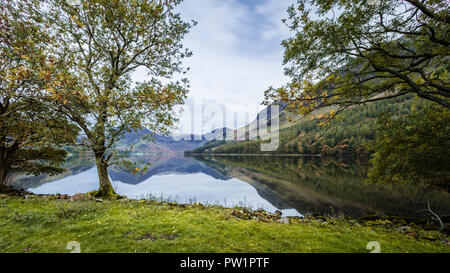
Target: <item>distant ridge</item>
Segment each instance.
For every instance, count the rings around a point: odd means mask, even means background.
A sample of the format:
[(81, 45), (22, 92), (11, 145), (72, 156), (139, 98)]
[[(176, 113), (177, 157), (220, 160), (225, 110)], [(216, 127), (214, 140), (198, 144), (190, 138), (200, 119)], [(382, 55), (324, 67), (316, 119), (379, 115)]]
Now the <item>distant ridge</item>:
[[(182, 154), (187, 151), (200, 147), (215, 139), (225, 139), (226, 135), (234, 134), (234, 131), (228, 128), (216, 129), (204, 135), (188, 134), (180, 134), (172, 136), (166, 136), (158, 134), (152, 134), (152, 132), (146, 128), (145, 128), (137, 132), (126, 133), (117, 146), (119, 150), (126, 150), (131, 149), (131, 152), (147, 154)], [(144, 139), (144, 135), (151, 135), (151, 139)]]

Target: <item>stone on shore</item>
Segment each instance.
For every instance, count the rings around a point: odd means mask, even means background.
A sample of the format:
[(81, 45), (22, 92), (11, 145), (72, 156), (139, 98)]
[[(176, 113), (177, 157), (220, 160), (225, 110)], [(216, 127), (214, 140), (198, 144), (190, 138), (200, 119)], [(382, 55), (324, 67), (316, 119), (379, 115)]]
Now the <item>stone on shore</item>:
[(86, 196), (80, 193), (76, 193), (78, 194), (73, 195), (70, 199), (71, 202), (76, 201), (84, 201), (86, 200)]

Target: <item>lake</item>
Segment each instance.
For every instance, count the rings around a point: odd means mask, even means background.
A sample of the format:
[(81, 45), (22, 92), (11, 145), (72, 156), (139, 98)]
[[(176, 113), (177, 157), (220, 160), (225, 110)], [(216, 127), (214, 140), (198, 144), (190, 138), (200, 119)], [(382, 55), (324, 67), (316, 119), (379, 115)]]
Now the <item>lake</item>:
[[(433, 210), (439, 214), (447, 214), (450, 210), (450, 200), (448, 192), (436, 189), (429, 189), (415, 185), (377, 185), (365, 183), (367, 164), (324, 157), (268, 156), (141, 156), (135, 155), (128, 158), (139, 166), (150, 165), (144, 174), (135, 174), (117, 167), (110, 168), (109, 173), (113, 186), (118, 194), (138, 199), (142, 198), (190, 203), (197, 202), (213, 205), (221, 205), (226, 207), (245, 206), (255, 209), (264, 209), (271, 212), (279, 210), (286, 216), (300, 216), (311, 213), (321, 215), (336, 215), (343, 214), (355, 217), (371, 214), (422, 217), (430, 217), (427, 213), (422, 211), (425, 207), (428, 199)], [(68, 157), (65, 173), (55, 177), (45, 176), (30, 177), (20, 176), (15, 178), (12, 183), (14, 187), (25, 189), (37, 194), (70, 194), (89, 192), (98, 188), (97, 172), (93, 158), (89, 156)]]

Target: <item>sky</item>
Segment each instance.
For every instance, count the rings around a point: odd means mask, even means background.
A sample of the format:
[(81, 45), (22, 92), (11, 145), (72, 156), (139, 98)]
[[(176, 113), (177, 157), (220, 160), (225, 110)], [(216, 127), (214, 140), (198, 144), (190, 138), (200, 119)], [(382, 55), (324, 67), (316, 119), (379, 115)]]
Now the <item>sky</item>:
[[(286, 10), (293, 0), (185, 0), (177, 9), (185, 20), (194, 20), (198, 23), (187, 36), (184, 42), (185, 46), (195, 54), (184, 63), (191, 68), (187, 75), (191, 86), (184, 112), (180, 115), (180, 125), (176, 133), (208, 133), (213, 127), (220, 128), (225, 126), (235, 130), (256, 118), (257, 112), (263, 109), (262, 103), (264, 96), (264, 91), (270, 86), (280, 86), (289, 81), (284, 77), (282, 64), (283, 54), (283, 48), (280, 44), (283, 39), (290, 37), (287, 27), (280, 21), (287, 16)], [(193, 114), (200, 113), (194, 107), (202, 109), (209, 108), (207, 117)], [(221, 111), (214, 111), (220, 107)]]

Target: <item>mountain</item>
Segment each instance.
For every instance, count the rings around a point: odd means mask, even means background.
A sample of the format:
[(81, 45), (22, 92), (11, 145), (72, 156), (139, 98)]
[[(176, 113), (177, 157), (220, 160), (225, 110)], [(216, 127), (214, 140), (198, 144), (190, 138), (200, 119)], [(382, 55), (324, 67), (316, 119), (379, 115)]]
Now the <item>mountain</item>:
[[(132, 152), (146, 154), (182, 154), (186, 151), (192, 150), (202, 146), (215, 139), (221, 139), (228, 134), (234, 133), (232, 129), (227, 128), (217, 129), (204, 135), (184, 134), (186, 135), (167, 136), (156, 134), (152, 135), (151, 131), (145, 128), (137, 132), (126, 133), (123, 138), (118, 142), (118, 150), (126, 150), (131, 148)], [(151, 135), (149, 139), (143, 137), (146, 135)]]
[[(267, 133), (267, 127), (271, 127), (272, 110), (269, 106), (260, 111), (254, 120), (248, 124), (236, 130), (227, 129), (227, 131), (223, 133), (226, 134), (227, 138), (217, 139), (210, 141), (191, 150), (186, 150), (184, 154), (193, 154), (212, 153), (219, 147), (238, 142), (244, 141), (249, 141), (251, 137), (255, 138), (255, 136), (264, 138)], [(286, 110), (287, 104), (283, 104), (279, 103), (279, 129), (292, 126), (291, 122), (299, 120), (300, 116), (294, 116)]]
[[(256, 136), (259, 129), (265, 129), (271, 126), (270, 120), (272, 119), (272, 108), (268, 107), (259, 112), (254, 120), (247, 125), (243, 127), (236, 130), (236, 140), (249, 140), (250, 136)], [(295, 119), (295, 117), (291, 114), (286, 111), (287, 104), (283, 104), (279, 103), (279, 128), (283, 127), (289, 123), (288, 119)], [(260, 123), (266, 121), (266, 124), (262, 124)]]
[[(310, 117), (303, 117), (299, 116), (293, 117), (283, 107), (280, 113), (279, 140), (278, 149), (268, 153), (282, 154), (313, 154), (367, 157), (370, 153), (366, 145), (374, 140), (377, 126), (377, 118), (384, 113), (398, 113), (402, 115), (409, 113), (413, 97), (409, 95), (399, 97), (387, 100), (383, 100), (368, 104), (352, 107), (342, 112), (338, 119), (334, 119), (324, 126), (321, 118), (323, 114), (331, 109), (324, 109), (320, 111), (315, 111)], [(263, 110), (254, 122), (236, 131), (240, 141), (213, 141), (185, 153), (187, 154), (256, 154), (267, 153), (261, 151), (261, 143), (267, 142), (259, 139), (255, 140), (248, 140), (248, 135), (251, 130), (257, 130), (261, 119), (267, 110)]]

